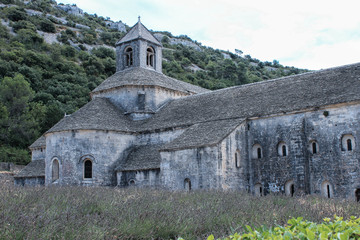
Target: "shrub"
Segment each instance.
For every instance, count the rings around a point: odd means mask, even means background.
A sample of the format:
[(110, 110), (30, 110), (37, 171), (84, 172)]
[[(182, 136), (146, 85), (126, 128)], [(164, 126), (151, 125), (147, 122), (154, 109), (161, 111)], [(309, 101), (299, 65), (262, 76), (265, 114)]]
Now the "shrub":
[[(269, 228), (262, 226), (254, 229), (247, 225), (247, 233), (241, 234), (236, 233), (224, 239), (225, 240), (255, 239), (306, 239), (310, 240), (319, 239), (340, 239), (338, 240), (356, 239), (360, 239), (360, 219), (353, 216), (348, 220), (344, 221), (342, 217), (337, 217), (336, 214), (333, 221), (329, 218), (324, 218), (324, 222), (319, 224), (305, 220), (301, 217), (293, 218), (288, 221), (288, 225)], [(214, 236), (210, 235), (206, 240), (215, 240)]]
[(43, 19), (40, 23), (40, 30), (45, 31), (43, 32), (56, 33), (56, 29), (54, 23), (53, 23), (50, 21), (46, 19)]
[(27, 29), (31, 30), (35, 32), (36, 30), (36, 26), (30, 22), (25, 20), (21, 20), (16, 22), (15, 22), (12, 27), (13, 27), (13, 31), (16, 32), (17, 32), (21, 29)]
[(25, 20), (27, 19), (27, 15), (25, 11), (22, 9), (15, 7), (9, 7), (6, 12), (6, 16), (12, 21), (16, 21)]

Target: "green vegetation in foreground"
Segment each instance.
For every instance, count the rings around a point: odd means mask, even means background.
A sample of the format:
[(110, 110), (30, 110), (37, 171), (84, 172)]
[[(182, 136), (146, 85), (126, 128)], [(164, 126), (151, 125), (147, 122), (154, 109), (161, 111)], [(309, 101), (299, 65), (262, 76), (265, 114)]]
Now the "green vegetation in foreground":
[(212, 234), (217, 238), (223, 238), (235, 233), (243, 234), (247, 232), (246, 225), (256, 229), (262, 226), (266, 226), (270, 229), (287, 224), (289, 219), (301, 217), (315, 223), (322, 223), (324, 218), (336, 215), (349, 220), (351, 216), (360, 214), (360, 204), (343, 200), (325, 199), (312, 196), (293, 198), (282, 196), (267, 196), (258, 198), (246, 193), (227, 191), (211, 191), (175, 192), (147, 189), (125, 189), (101, 187), (28, 187), (0, 186), (0, 239), (176, 239), (180, 237), (184, 239), (205, 239)]
[[(290, 219), (288, 222), (289, 225), (273, 227), (269, 229), (263, 226), (252, 230), (251, 226), (246, 226), (248, 233), (240, 234), (236, 233), (225, 238), (223, 240), (260, 239), (272, 239), (277, 240), (286, 239), (284, 240), (297, 239), (311, 240), (318, 239), (324, 240), (331, 239), (345, 240), (352, 239), (360, 239), (360, 219), (353, 216), (348, 220), (343, 220), (343, 218), (335, 216), (333, 221), (329, 218), (324, 218), (324, 222), (319, 224), (303, 220), (302, 217)], [(214, 236), (210, 235), (206, 240), (215, 240)]]

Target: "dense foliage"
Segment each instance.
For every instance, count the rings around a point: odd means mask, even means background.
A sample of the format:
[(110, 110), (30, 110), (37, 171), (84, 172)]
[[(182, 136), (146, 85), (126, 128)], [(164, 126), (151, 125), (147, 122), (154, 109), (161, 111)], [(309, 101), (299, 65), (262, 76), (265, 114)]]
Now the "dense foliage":
[[(243, 234), (236, 233), (223, 239), (225, 240), (247, 240), (254, 239), (275, 240), (280, 239), (278, 240), (286, 239), (284, 240), (296, 239), (313, 240), (318, 239), (351, 240), (360, 239), (360, 219), (353, 216), (351, 216), (349, 220), (343, 220), (343, 218), (335, 215), (333, 222), (330, 218), (324, 218), (324, 223), (316, 223), (304, 220), (300, 217), (291, 219), (288, 221), (288, 225), (269, 228), (263, 226), (253, 229), (247, 225), (246, 227), (248, 232)], [(215, 240), (214, 236), (210, 235), (206, 240)]]
[[(0, 17), (2, 21), (0, 25), (0, 153), (0, 161), (9, 161), (17, 163), (27, 163), (30, 159), (27, 147), (63, 117), (65, 113), (72, 113), (89, 101), (89, 92), (115, 72), (115, 42), (126, 34), (110, 28), (105, 24), (108, 19), (94, 15), (85, 14), (81, 16), (71, 15), (56, 7), (56, 2), (51, 0), (24, 1), (18, 0), (0, 0), (5, 6), (0, 7)], [(211, 89), (215, 89), (259, 81), (297, 73), (304, 71), (291, 67), (283, 67), (277, 61), (264, 63), (250, 57), (201, 46), (197, 50), (191, 47), (180, 45), (170, 45), (169, 38), (176, 38), (169, 33), (161, 33), (165, 35), (162, 41), (165, 47), (164, 51), (163, 72), (167, 75)], [(180, 36), (185, 40), (194, 43), (191, 39), (185, 36)], [(58, 41), (49, 41), (52, 35)], [(195, 64), (197, 71), (192, 70)]]
[[(288, 219), (302, 217), (307, 220), (316, 223), (322, 223), (324, 218), (336, 215), (349, 220), (351, 216), (360, 214), (360, 204), (343, 200), (334, 200), (310, 196), (296, 198), (269, 195), (259, 198), (243, 192), (219, 191), (172, 192), (150, 189), (142, 189), (130, 188), (126, 189), (97, 187), (33, 187), (23, 188), (0, 185), (0, 239), (175, 239), (181, 237), (185, 239), (205, 239), (212, 234), (217, 238), (228, 236), (236, 232), (242, 234), (247, 232), (247, 225), (251, 226), (253, 231), (263, 226), (278, 232), (283, 230), (275, 228), (287, 224)], [(290, 227), (292, 234), (296, 231)], [(311, 225), (311, 229), (317, 227)]]

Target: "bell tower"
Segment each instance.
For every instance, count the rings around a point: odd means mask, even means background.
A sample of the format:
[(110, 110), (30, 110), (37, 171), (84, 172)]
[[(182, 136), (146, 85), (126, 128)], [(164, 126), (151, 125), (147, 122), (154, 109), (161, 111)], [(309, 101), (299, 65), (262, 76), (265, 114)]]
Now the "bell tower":
[(132, 68), (138, 67), (156, 71), (162, 74), (162, 45), (152, 34), (141, 22), (139, 16), (138, 22), (131, 28), (127, 34), (116, 43), (116, 53), (117, 57), (116, 64), (116, 68), (117, 72)]

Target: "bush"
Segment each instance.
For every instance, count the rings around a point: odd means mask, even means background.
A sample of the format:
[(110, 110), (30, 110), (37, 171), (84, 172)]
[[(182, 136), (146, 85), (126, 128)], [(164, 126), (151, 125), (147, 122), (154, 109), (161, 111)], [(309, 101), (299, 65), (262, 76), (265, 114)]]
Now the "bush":
[[(353, 216), (348, 220), (344, 221), (343, 218), (335, 216), (333, 221), (329, 218), (324, 218), (324, 222), (319, 224), (305, 220), (301, 217), (293, 218), (288, 221), (288, 225), (269, 228), (264, 226), (253, 229), (247, 225), (246, 227), (248, 232), (241, 235), (237, 233), (226, 238), (224, 240), (256, 239), (307, 239), (311, 240), (318, 239), (337, 239), (341, 240), (354, 239), (360, 239), (360, 219)], [(215, 240), (214, 236), (210, 235), (206, 240)]]
[(27, 18), (27, 13), (22, 9), (15, 7), (11, 7), (6, 10), (6, 15), (11, 21), (15, 21), (26, 20)]
[(42, 43), (43, 43), (43, 38), (35, 32), (31, 30), (27, 29), (21, 29), (18, 31), (18, 35), (14, 38), (18, 41), (28, 46), (36, 46)]
[(43, 32), (56, 33), (56, 29), (54, 23), (53, 23), (50, 21), (46, 19), (45, 19), (40, 22), (40, 30), (45, 31)]
[(36, 30), (36, 26), (30, 22), (25, 20), (21, 20), (16, 22), (15, 22), (12, 27), (13, 27), (13, 31), (16, 32), (17, 32), (21, 29), (27, 29), (31, 30), (35, 32)]

